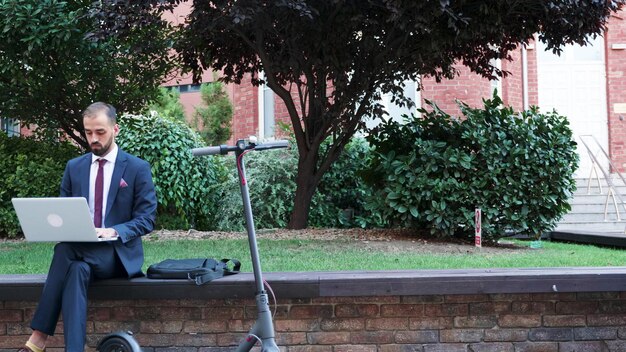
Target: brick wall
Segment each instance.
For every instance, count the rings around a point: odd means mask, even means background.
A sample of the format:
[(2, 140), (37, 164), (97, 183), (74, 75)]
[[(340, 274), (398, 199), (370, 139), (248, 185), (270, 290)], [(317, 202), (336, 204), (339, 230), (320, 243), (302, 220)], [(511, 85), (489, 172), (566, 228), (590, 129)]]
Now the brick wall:
[[(248, 77), (239, 85), (229, 84), (229, 94), (235, 108), (233, 116), (233, 131), (230, 143), (242, 138), (246, 138), (252, 135), (259, 136), (259, 120), (260, 116), (259, 109), (259, 87), (251, 85)], [(280, 123), (284, 123), (291, 125), (289, 114), (286, 106), (278, 95), (274, 94), (274, 117), (276, 125), (274, 133), (276, 138), (282, 138), (289, 134), (285, 131), (282, 131), (278, 125)], [(291, 95), (296, 103), (296, 111), (301, 115), (301, 107), (298, 103), (299, 99), (295, 86), (291, 86)]]
[[(512, 61), (502, 60), (502, 69), (510, 73), (506, 78), (502, 79), (502, 89), (499, 93), (506, 105), (509, 105), (518, 111), (523, 109), (523, 73), (522, 48), (511, 52)], [(527, 82), (528, 106), (538, 105), (537, 63), (537, 58), (534, 43), (530, 43), (526, 51), (527, 69)]]
[(616, 167), (620, 168), (620, 171), (624, 171), (626, 164), (626, 113), (621, 110), (616, 110), (616, 104), (626, 104), (626, 81), (625, 77), (626, 71), (626, 49), (613, 48), (613, 44), (622, 47), (626, 42), (626, 22), (620, 17), (612, 17), (609, 22), (608, 29), (605, 36), (606, 49), (607, 75), (607, 104), (609, 136), (609, 152)]
[(499, 94), (507, 105), (511, 105), (517, 110), (521, 110), (523, 106), (523, 82), (522, 67), (521, 50), (516, 50), (510, 53), (513, 61), (502, 60), (501, 65), (502, 70), (510, 72), (510, 75), (505, 78), (501, 79), (501, 83), (502, 89), (499, 90)]
[[(596, 293), (430, 295), (365, 297), (329, 297), (298, 299), (279, 299), (275, 319), (278, 344), (284, 352), (399, 352), (410, 351), (419, 352), (490, 351), (499, 352), (626, 351), (626, 292), (600, 292)], [(144, 351), (194, 351), (213, 352), (232, 351), (235, 344), (244, 337), (256, 315), (253, 299), (223, 299), (197, 300), (177, 299), (173, 300), (92, 300), (89, 308), (88, 335), (89, 350), (93, 351), (98, 340), (108, 332), (124, 329), (133, 331)], [(0, 301), (0, 351), (13, 351), (23, 343), (30, 332), (28, 323), (35, 307), (35, 301)], [(59, 323), (57, 335), (49, 340), (47, 352), (61, 351), (62, 343), (62, 327)]]
[(253, 86), (250, 82), (249, 77), (245, 77), (242, 83), (232, 90), (232, 96), (234, 109), (232, 125), (232, 133), (231, 142), (238, 139), (245, 138), (251, 135), (258, 135), (259, 122), (258, 105), (259, 103), (258, 88)]
[(491, 97), (492, 94), (490, 81), (472, 72), (465, 66), (458, 64), (454, 67), (458, 70), (459, 76), (452, 80), (447, 80), (437, 83), (434, 78), (428, 77), (424, 77), (422, 82), (423, 86), (421, 93), (421, 98), (430, 100), (436, 103), (444, 111), (452, 115), (459, 115), (460, 111), (456, 103), (457, 99), (473, 107), (483, 107), (482, 98)]
[(528, 90), (529, 106), (538, 106), (538, 67), (537, 56), (536, 43), (530, 43), (527, 52), (527, 58), (528, 80)]

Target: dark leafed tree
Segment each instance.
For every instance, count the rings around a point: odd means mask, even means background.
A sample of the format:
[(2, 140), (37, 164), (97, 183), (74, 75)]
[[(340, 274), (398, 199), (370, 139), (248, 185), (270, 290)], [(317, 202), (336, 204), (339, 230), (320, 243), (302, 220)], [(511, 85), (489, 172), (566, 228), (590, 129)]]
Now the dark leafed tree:
[(59, 0), (2, 0), (0, 6), (0, 117), (19, 119), (22, 123), (30, 125), (39, 133), (55, 138), (64, 133), (83, 147), (88, 147), (83, 130), (81, 113), (91, 102), (102, 101), (111, 103), (120, 111), (138, 111), (150, 100), (158, 95), (158, 88), (165, 75), (172, 70), (172, 63), (167, 56), (170, 47), (165, 27), (136, 27), (123, 38), (109, 37), (96, 42), (85, 36), (97, 27), (96, 19), (90, 15), (92, 0), (65, 1)]
[[(337, 158), (356, 131), (363, 127), (364, 119), (381, 117), (384, 111), (378, 102), (382, 94), (391, 93), (397, 103), (412, 104), (402, 96), (404, 80), (418, 80), (420, 76), (432, 76), (438, 80), (455, 77), (455, 63), (462, 63), (478, 74), (491, 78), (505, 74), (492, 65), (495, 59), (510, 59), (510, 52), (533, 38), (536, 33), (554, 52), (567, 43), (585, 44), (590, 36), (601, 35), (610, 15), (621, 8), (623, 1), (531, 0), (460, 0), (221, 0), (215, 1), (195, 0), (186, 22), (179, 27), (174, 46), (185, 67), (199, 76), (202, 70), (210, 69), (223, 71), (222, 81), (238, 83), (249, 78), (255, 84), (262, 84), (258, 73), (263, 71), (265, 83), (282, 99), (288, 110), (297, 143), (299, 157), (295, 203), (289, 228), (306, 228), (311, 199), (323, 175)], [(105, 2), (98, 15), (104, 26), (99, 35), (121, 35), (142, 26), (164, 25), (161, 14), (177, 5), (180, 1), (154, 0), (120, 1)]]

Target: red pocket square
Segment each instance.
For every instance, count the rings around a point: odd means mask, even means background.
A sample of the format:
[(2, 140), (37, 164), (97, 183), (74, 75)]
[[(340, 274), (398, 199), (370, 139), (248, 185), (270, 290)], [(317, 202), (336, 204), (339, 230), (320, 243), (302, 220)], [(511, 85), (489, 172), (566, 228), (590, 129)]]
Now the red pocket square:
[(121, 188), (127, 187), (128, 185), (124, 179), (121, 179), (119, 186)]

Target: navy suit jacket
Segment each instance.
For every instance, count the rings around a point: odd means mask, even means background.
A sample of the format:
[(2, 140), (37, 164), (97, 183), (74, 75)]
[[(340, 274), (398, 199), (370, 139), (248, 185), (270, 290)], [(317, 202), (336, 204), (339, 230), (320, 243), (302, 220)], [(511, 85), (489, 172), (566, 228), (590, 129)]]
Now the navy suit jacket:
[[(103, 227), (116, 229), (120, 239), (113, 242), (115, 250), (130, 278), (143, 275), (141, 270), (144, 260), (143, 248), (140, 236), (150, 233), (153, 229), (156, 217), (157, 201), (149, 163), (119, 149), (112, 176), (110, 188), (108, 195)], [(80, 197), (89, 198), (89, 184), (92, 152), (68, 161), (65, 169), (61, 185), (61, 197)]]

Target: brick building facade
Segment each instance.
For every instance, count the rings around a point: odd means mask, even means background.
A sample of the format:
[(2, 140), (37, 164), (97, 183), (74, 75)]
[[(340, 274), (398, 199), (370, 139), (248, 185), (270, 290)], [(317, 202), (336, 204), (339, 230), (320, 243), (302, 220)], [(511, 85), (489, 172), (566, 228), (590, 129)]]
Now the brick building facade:
[(619, 17), (615, 16), (611, 18), (605, 37), (606, 43), (606, 47), (605, 59), (607, 64), (606, 69), (607, 102), (608, 114), (608, 133), (610, 144), (610, 154), (615, 164), (623, 170), (626, 166), (626, 151), (625, 147), (626, 137), (626, 126), (624, 120), (626, 113), (624, 106), (626, 98), (626, 21), (623, 16), (626, 12), (622, 10)]

